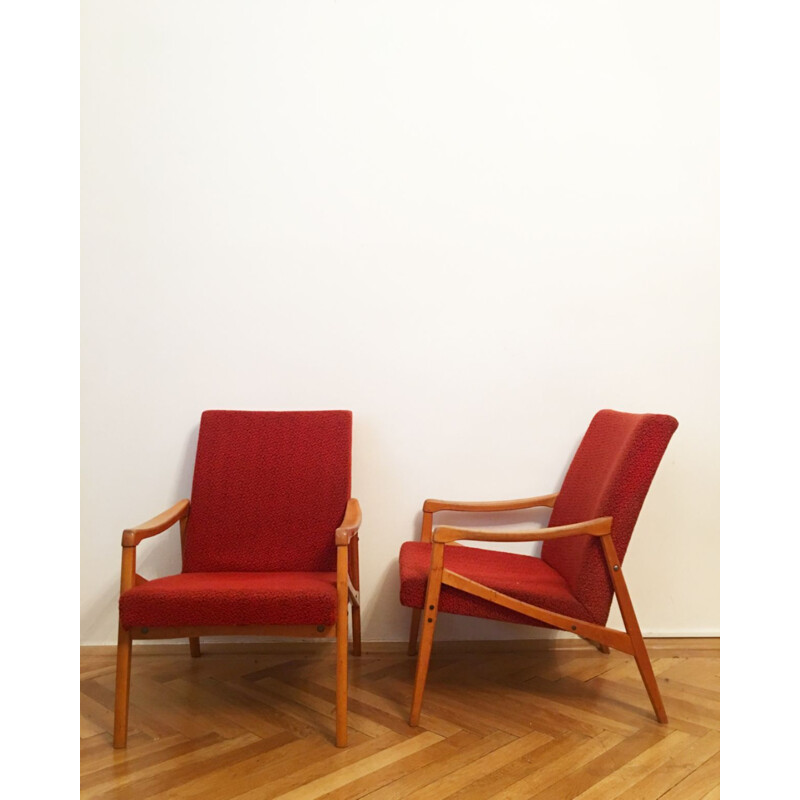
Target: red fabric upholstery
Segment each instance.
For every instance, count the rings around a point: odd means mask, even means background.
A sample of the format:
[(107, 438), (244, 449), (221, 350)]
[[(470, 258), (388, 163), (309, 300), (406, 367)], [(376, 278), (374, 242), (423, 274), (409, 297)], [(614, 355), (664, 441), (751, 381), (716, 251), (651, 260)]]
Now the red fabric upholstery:
[[(518, 599), (573, 617), (586, 618), (587, 612), (571, 593), (563, 577), (539, 558), (466, 546), (446, 546), (445, 550), (444, 567)], [(410, 607), (423, 608), (431, 557), (431, 544), (419, 542), (407, 542), (401, 546), (400, 558), (401, 603)], [(535, 620), (451, 587), (442, 586), (438, 611), (443, 612), (532, 625), (543, 625)]]
[[(548, 524), (553, 527), (605, 516), (613, 516), (612, 536), (620, 561), (624, 558), (640, 509), (668, 443), (679, 423), (671, 415), (633, 414), (604, 410), (595, 415), (570, 465)], [(592, 536), (578, 536), (543, 543), (541, 559), (560, 573), (576, 598), (589, 612), (589, 621), (606, 624), (613, 595), (613, 590), (599, 541)]]
[(337, 596), (335, 572), (260, 572), (195, 572), (181, 574), (150, 581), (128, 590), (120, 597), (120, 617), (124, 627), (224, 626), (245, 625), (335, 625)]
[(205, 411), (201, 419), (183, 566), (183, 572), (335, 571), (336, 559), (334, 532), (342, 520), (350, 493), (351, 443), (352, 412), (346, 411), (280, 412)]

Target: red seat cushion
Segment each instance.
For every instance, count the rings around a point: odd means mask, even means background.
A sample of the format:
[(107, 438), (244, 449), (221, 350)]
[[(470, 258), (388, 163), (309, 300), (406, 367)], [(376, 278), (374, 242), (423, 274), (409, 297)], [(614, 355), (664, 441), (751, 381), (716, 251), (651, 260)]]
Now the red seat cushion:
[[(565, 580), (557, 571), (536, 557), (463, 546), (445, 546), (444, 564), (446, 568), (519, 600), (576, 618), (588, 619), (588, 613), (571, 593)], [(431, 555), (431, 544), (418, 542), (406, 542), (401, 547), (400, 556), (401, 604), (416, 608), (423, 608)], [(443, 612), (525, 624), (544, 626), (540, 622), (459, 590), (442, 585), (438, 611)]]
[(120, 619), (124, 627), (222, 626), (245, 625), (331, 625), (335, 623), (337, 599), (335, 572), (242, 572), (238, 573), (222, 572), (201, 573), (195, 571), (153, 580), (135, 587), (122, 594), (119, 601)]

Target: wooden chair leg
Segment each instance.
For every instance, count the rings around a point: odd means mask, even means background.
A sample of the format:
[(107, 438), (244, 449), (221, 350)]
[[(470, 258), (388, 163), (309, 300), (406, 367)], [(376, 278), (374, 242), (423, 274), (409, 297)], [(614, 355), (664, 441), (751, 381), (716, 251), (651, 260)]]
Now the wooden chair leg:
[(114, 748), (126, 748), (127, 740), (129, 703), (131, 662), (131, 649), (132, 641), (130, 632), (125, 629), (120, 624), (118, 638), (116, 679), (114, 727), (113, 744)]
[(352, 615), (353, 647), (353, 656), (361, 656), (361, 622), (360, 607), (354, 604), (351, 611)]
[(435, 624), (437, 616), (437, 608), (428, 611), (423, 627), (419, 650), (409, 723), (412, 727), (418, 725), (420, 716), (423, 696), (426, 682), (433, 642)]
[(600, 652), (607, 655), (610, 654), (610, 648), (605, 644), (601, 643), (589, 638), (581, 636), (583, 639), (594, 647)]
[(337, 547), (338, 560), (337, 601), (337, 621), (336, 625), (337, 647), (336, 692), (336, 747), (343, 747), (347, 746), (347, 707), (348, 627), (348, 590), (346, 577), (347, 573), (347, 547)]
[[(354, 589), (358, 592), (360, 588), (360, 584), (358, 536), (356, 535), (351, 541), (349, 548), (349, 573)], [(361, 656), (361, 622), (360, 605), (353, 602), (352, 607), (353, 654), (356, 656)]]
[(408, 648), (408, 655), (413, 656), (417, 654), (418, 648), (419, 632), (422, 610), (422, 609), (413, 608), (412, 613), (411, 624), (410, 628)]
[(200, 641), (199, 637), (189, 637), (190, 653), (192, 658), (196, 658), (200, 657), (201, 653), (200, 645)]
[(425, 601), (422, 634), (419, 650), (409, 723), (412, 727), (418, 725), (434, 636), (435, 625), (438, 613), (438, 604), (442, 581), (444, 550), (444, 544), (433, 544), (432, 551), (431, 569), (429, 575)]
[(668, 719), (648, 654), (644, 642), (627, 586), (623, 576), (620, 563), (611, 536), (601, 536), (601, 542), (622, 618), (627, 632), (630, 638), (635, 660), (656, 716), (659, 722), (663, 724), (667, 723)]
[(663, 724), (667, 723), (668, 719), (664, 705), (643, 639), (637, 625), (636, 633), (629, 631), (634, 651), (634, 657), (639, 671), (658, 721)]

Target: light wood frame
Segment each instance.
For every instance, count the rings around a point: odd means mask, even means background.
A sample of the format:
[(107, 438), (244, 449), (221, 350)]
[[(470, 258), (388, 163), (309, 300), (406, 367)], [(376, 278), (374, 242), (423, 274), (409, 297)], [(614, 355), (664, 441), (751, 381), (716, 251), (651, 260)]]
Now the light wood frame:
[[(495, 512), (554, 506), (558, 494), (552, 494), (527, 499), (481, 503), (426, 500), (424, 504), (420, 540), (431, 544), (431, 563), (423, 609), (413, 609), (408, 650), (410, 656), (416, 654), (420, 623), (424, 615), (409, 722), (413, 726), (418, 725), (429, 664), (442, 584), (460, 590), (565, 631), (574, 633), (586, 639), (603, 652), (608, 653), (610, 647), (633, 655), (658, 721), (665, 724), (668, 719), (623, 575), (621, 566), (611, 534), (612, 517), (604, 517), (569, 525), (525, 531), (503, 532), (443, 526), (433, 529), (433, 513), (440, 511), (479, 512)], [(547, 541), (577, 535), (590, 535), (598, 538), (624, 623), (625, 632), (561, 614), (527, 603), (490, 588), (443, 567), (445, 547), (459, 544), (459, 540), (506, 542)]]
[[(361, 633), (358, 548), (358, 535), (361, 522), (361, 509), (357, 499), (351, 498), (347, 504), (343, 520), (334, 533), (337, 555), (336, 579), (337, 593), (337, 613), (335, 625), (197, 626), (124, 628), (120, 619), (118, 636), (113, 746), (121, 749), (127, 745), (132, 639), (189, 638), (191, 657), (200, 657), (200, 636), (249, 636), (254, 635), (313, 638), (336, 638), (336, 745), (343, 748), (347, 743), (347, 728), (348, 606), (352, 604), (353, 655), (361, 656)], [(143, 539), (159, 534), (179, 522), (182, 552), (185, 545), (186, 527), (190, 510), (190, 500), (184, 499), (163, 513), (144, 523), (123, 532), (120, 594), (148, 580), (136, 573), (136, 547)]]

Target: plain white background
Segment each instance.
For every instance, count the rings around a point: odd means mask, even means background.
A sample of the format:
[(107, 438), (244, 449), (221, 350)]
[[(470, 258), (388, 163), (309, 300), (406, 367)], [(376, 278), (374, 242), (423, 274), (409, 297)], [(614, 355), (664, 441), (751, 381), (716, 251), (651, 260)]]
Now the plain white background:
[[(754, 5), (733, 0), (723, 8), (722, 156), (723, 330), (722, 562), (725, 629), (734, 637), (722, 679), (725, 696), (723, 778), (729, 792), (742, 797), (766, 791), (780, 797), (793, 782), (791, 738), (753, 735), (754, 725), (777, 730), (796, 706), (791, 690), (794, 663), (776, 651), (793, 632), (767, 611), (791, 607), (795, 600), (797, 547), (789, 500), (796, 490), (797, 472), (791, 453), (797, 445), (795, 375), (797, 327), (792, 275), (799, 260), (797, 239), (800, 120), (793, 98), (798, 65), (796, 5), (777, 2)], [(23, 645), (12, 652), (24, 659), (12, 667), (16, 690), (7, 694), (7, 713), (14, 721), (15, 737), (7, 743), (10, 785), (15, 771), (28, 784), (40, 763), (39, 751), (28, 743), (42, 740), (42, 715), (31, 713), (31, 700), (45, 689), (60, 711), (47, 719), (51, 741), (65, 742), (73, 735), (79, 707), (72, 669), (56, 669), (78, 635), (77, 580), (79, 563), (78, 448), (79, 92), (78, 13), (71, 4), (47, 2), (3, 6), (0, 30), (0, 67), (7, 78), (2, 87), (6, 125), (0, 127), (1, 211), (0, 261), (4, 267), (0, 330), (3, 334), (7, 388), (0, 401), (10, 423), (4, 430), (5, 498), (4, 578), (0, 591), (7, 608), (16, 610), (23, 599), (27, 612), (4, 617), (4, 641)], [(50, 778), (79, 780), (68, 746), (49, 748)], [(48, 587), (32, 581), (33, 571)]]
[[(644, 507), (626, 562), (626, 574), (645, 635), (713, 635), (719, 633), (719, 246), (718, 15), (716, 3), (552, 2), (535, 3), (199, 2), (86, 2), (82, 14), (82, 435), (81, 642), (95, 645), (115, 642), (120, 532), (189, 494), (197, 423), (205, 408), (280, 409), (351, 408), (355, 414), (353, 488), (364, 508), (361, 555), (366, 640), (400, 640), (406, 635), (408, 615), (398, 602), (397, 551), (416, 534), (423, 498), (496, 499), (555, 491), (590, 417), (600, 408), (671, 413), (681, 422)], [(440, 639), (507, 638), (537, 635), (535, 630), (444, 616), (436, 632)], [(176, 530), (142, 546), (139, 570), (150, 578), (180, 569)]]

